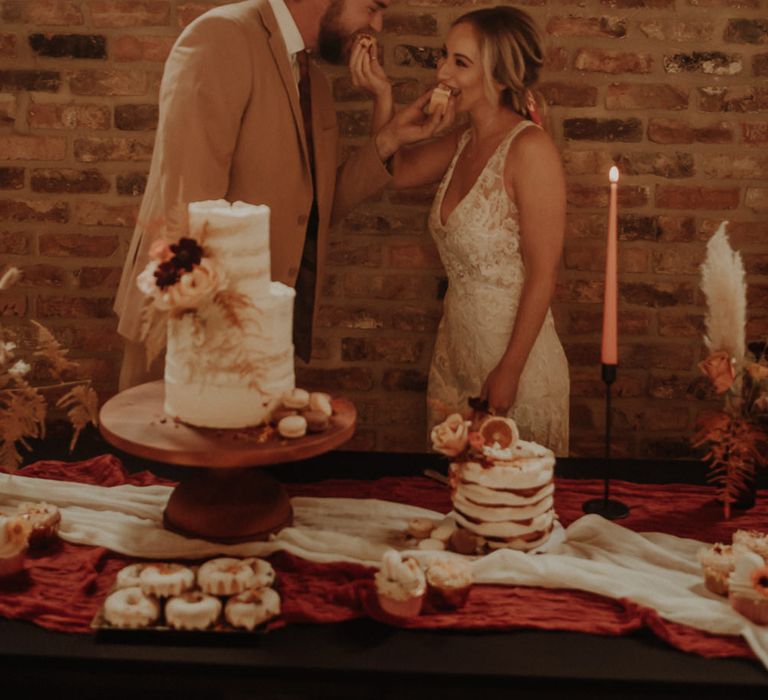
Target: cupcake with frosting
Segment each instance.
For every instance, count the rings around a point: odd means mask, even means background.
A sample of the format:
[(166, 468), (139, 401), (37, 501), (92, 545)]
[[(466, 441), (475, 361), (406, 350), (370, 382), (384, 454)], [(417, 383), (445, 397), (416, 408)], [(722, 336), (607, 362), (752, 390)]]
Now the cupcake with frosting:
[(418, 563), (415, 559), (411, 558), (402, 559), (399, 553), (394, 550), (388, 550), (383, 557), (380, 569), (375, 576), (375, 583), (379, 604), (383, 611), (393, 616), (403, 618), (418, 616), (421, 611), (427, 588), (425, 576)]
[(462, 557), (439, 557), (431, 561), (426, 572), (426, 579), (429, 589), (429, 599), (434, 607), (440, 609), (456, 609), (461, 607), (466, 603), (473, 582), (473, 578), (470, 565)]
[(733, 546), (720, 543), (715, 543), (708, 547), (703, 547), (697, 552), (697, 557), (702, 568), (706, 588), (712, 592), (724, 596), (728, 594), (728, 580), (731, 573), (734, 569), (734, 561), (735, 551), (739, 549), (739, 545)]
[(733, 544), (741, 545), (761, 556), (763, 559), (768, 560), (768, 533), (756, 530), (737, 530), (732, 537)]
[(735, 567), (729, 578), (729, 598), (732, 605), (735, 610), (757, 624), (763, 625), (768, 624), (768, 567), (765, 560), (755, 552), (745, 551), (737, 554), (735, 558)]

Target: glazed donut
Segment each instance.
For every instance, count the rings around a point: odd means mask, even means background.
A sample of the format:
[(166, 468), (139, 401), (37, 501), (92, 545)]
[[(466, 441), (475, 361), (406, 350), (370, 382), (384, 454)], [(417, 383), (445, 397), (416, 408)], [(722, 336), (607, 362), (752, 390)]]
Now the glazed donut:
[(253, 582), (249, 588), (265, 588), (270, 586), (274, 583), (275, 577), (275, 572), (270, 563), (262, 559), (251, 557), (243, 561), (250, 566), (254, 575)]
[(192, 570), (182, 565), (174, 563), (153, 563), (145, 565), (139, 576), (139, 585), (145, 594), (162, 597), (177, 596), (194, 586), (195, 576)]
[(206, 629), (216, 621), (221, 611), (222, 606), (219, 599), (196, 590), (187, 592), (169, 599), (165, 606), (165, 618), (167, 623), (175, 629), (186, 630), (201, 630)]
[(224, 612), (227, 622), (234, 627), (252, 630), (259, 625), (280, 614), (280, 598), (277, 592), (270, 588), (251, 589), (232, 597), (227, 601)]
[(125, 588), (137, 586), (140, 586), (140, 575), (146, 565), (142, 563), (134, 563), (125, 567), (118, 572), (115, 583), (117, 588)]
[(104, 603), (103, 610), (104, 618), (112, 625), (123, 628), (139, 628), (144, 627), (156, 621), (161, 610), (157, 600), (143, 593), (141, 588), (134, 586), (116, 590), (107, 597)]
[(229, 557), (221, 557), (205, 562), (199, 569), (197, 578), (198, 584), (205, 593), (220, 596), (227, 596), (236, 594), (253, 587), (256, 576), (250, 563), (241, 559)]

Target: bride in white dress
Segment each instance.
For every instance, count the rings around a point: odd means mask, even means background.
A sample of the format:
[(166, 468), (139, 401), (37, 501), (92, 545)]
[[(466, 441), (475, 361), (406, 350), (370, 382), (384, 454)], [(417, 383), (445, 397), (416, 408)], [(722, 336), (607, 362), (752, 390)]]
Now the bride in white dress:
[[(430, 126), (440, 131), (450, 128), (457, 112), (468, 113), (469, 123), (427, 143), (397, 151), (393, 164), (393, 186), (401, 188), (441, 181), (429, 216), (429, 227), (447, 274), (448, 286), (429, 375), (427, 398), (428, 429), (455, 411), (469, 415), (468, 399), (476, 396), (486, 400), (491, 412), (514, 417), (523, 438), (535, 441), (564, 456), (568, 454), (569, 380), (567, 361), (550, 310), (563, 243), (565, 220), (565, 184), (559, 155), (549, 135), (533, 121), (536, 109), (528, 88), (535, 82), (544, 52), (531, 18), (519, 9), (503, 6), (473, 11), (457, 19), (448, 35), (436, 78), (454, 92), (446, 107), (429, 118)], [(377, 61), (364, 51), (353, 50), (350, 64), (354, 81), (375, 93), (374, 129), (391, 117), (391, 89)], [(416, 102), (428, 103), (429, 92)]]

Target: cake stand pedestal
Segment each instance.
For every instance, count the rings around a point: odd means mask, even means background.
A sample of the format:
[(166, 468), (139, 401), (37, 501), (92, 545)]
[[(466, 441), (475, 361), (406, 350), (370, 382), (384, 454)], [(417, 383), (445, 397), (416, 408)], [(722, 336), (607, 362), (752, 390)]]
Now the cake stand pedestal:
[(172, 492), (164, 512), (164, 527), (181, 534), (226, 543), (265, 539), (292, 522), (292, 509), (283, 485), (258, 467), (307, 459), (338, 447), (351, 437), (355, 429), (356, 413), (354, 405), (346, 399), (338, 398), (332, 400), (334, 412), (326, 431), (290, 440), (280, 438), (276, 433), (265, 440), (265, 430), (256, 428), (237, 430), (194, 428), (164, 414), (164, 381), (156, 381), (130, 388), (107, 401), (100, 410), (100, 432), (110, 444), (130, 454), (164, 463), (194, 468)]

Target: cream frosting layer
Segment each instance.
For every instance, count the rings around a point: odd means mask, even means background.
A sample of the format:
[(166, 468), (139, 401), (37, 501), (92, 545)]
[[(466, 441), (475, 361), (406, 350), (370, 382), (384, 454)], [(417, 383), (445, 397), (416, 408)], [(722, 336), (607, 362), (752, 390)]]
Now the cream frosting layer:
[(270, 282), (269, 208), (237, 202), (231, 205), (223, 199), (189, 204), (189, 233), (201, 242), (206, 256), (216, 261), (226, 277), (226, 291), (245, 295), (248, 301), (244, 305), (241, 299), (230, 299), (227, 309), (219, 301), (169, 320), (165, 372), (165, 413), (195, 426), (228, 429), (247, 427), (265, 422), (284, 394), (295, 387), (294, 352), (292, 338), (294, 290), (278, 282)]
[(472, 519), (490, 522), (521, 521), (536, 517), (551, 510), (554, 504), (553, 496), (546, 496), (535, 502), (525, 505), (511, 507), (479, 504), (464, 497), (460, 490), (453, 494), (453, 507)]
[(554, 511), (551, 510), (547, 512), (529, 519), (523, 523), (514, 521), (498, 522), (475, 522), (462, 514), (459, 510), (455, 510), (456, 521), (463, 527), (481, 536), (509, 539), (523, 537), (532, 533), (551, 529), (554, 518)]

